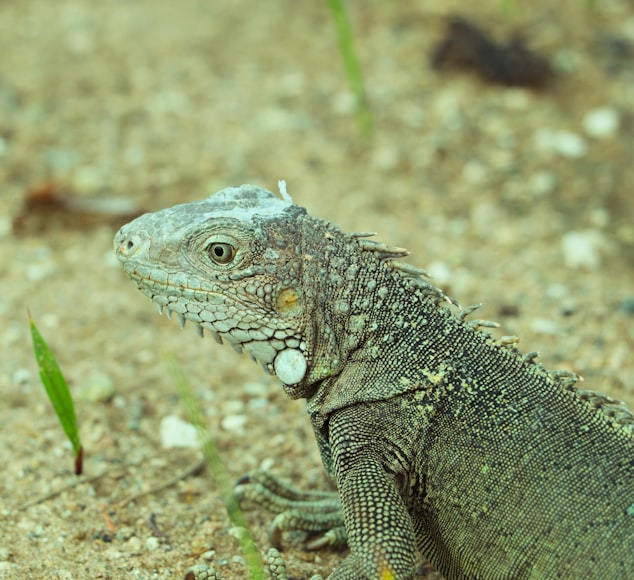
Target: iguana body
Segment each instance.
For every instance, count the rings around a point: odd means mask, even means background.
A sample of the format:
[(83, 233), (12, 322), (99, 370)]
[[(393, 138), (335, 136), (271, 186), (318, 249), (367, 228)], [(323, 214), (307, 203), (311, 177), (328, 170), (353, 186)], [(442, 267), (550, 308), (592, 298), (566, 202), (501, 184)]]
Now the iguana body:
[(634, 422), (630, 413), (607, 397), (574, 388), (574, 375), (548, 372), (533, 359), (478, 328), (479, 322), (465, 322), (469, 309), (454, 316), (440, 291), (424, 281), (419, 272), (394, 260), (407, 252), (364, 239), (370, 234), (346, 234), (325, 221), (309, 215), (286, 195), (281, 199), (253, 185), (225, 189), (206, 200), (148, 214), (123, 227), (114, 241), (117, 253), (131, 279), (155, 302), (247, 351), (280, 379), (290, 398), (305, 398), (326, 470), (337, 484), (351, 553), (330, 578), (411, 578), (421, 553), (448, 578), (634, 578)]

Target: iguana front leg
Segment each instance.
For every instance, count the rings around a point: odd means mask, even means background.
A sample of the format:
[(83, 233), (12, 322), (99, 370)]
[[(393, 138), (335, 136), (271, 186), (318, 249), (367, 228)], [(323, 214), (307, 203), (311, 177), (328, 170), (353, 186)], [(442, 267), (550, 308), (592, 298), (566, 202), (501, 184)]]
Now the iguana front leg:
[(375, 578), (394, 580), (412, 578), (416, 571), (418, 561), (413, 523), (404, 503), (395, 486), (379, 462), (371, 457), (358, 457), (346, 470), (340, 481), (340, 490), (344, 516), (351, 553), (331, 576), (331, 580), (350, 580), (362, 578)]
[[(394, 444), (395, 437), (389, 438), (398, 424), (395, 420), (398, 416), (399, 405), (395, 403), (383, 409), (373, 405), (362, 408), (353, 405), (334, 412), (331, 416), (328, 425), (328, 437), (333, 473), (339, 491), (351, 554), (334, 571), (330, 578), (334, 580), (372, 579), (401, 580), (413, 578), (416, 573), (420, 557), (412, 517), (397, 485), (397, 479), (405, 488), (409, 478), (403, 467), (408, 455), (407, 444), (400, 446)], [(410, 439), (406, 429), (400, 428), (406, 442)]]
[(338, 492), (323, 492), (317, 491), (303, 492), (273, 476), (268, 471), (256, 471), (240, 479), (233, 492), (240, 502), (251, 501), (277, 514), (270, 527), (270, 535), (272, 546), (281, 547), (283, 531), (303, 531), (318, 536), (306, 543), (305, 547), (310, 550), (328, 546), (340, 547), (346, 545), (346, 535)]
[[(337, 567), (329, 578), (333, 580), (350, 580), (362, 578), (380, 578), (384, 580), (406, 579), (414, 576), (417, 564), (414, 530), (411, 519), (400, 495), (380, 464), (366, 457), (359, 457), (355, 464), (348, 467), (340, 485), (344, 509), (342, 513), (339, 494), (332, 492), (302, 492), (264, 471), (254, 472), (241, 480), (235, 490), (239, 501), (250, 500), (278, 514), (271, 524), (271, 543), (278, 547), (283, 532), (299, 530), (321, 535), (306, 544), (306, 549), (315, 549), (327, 546), (341, 546), (349, 543), (352, 553)], [(349, 538), (343, 525), (344, 516), (350, 530)]]

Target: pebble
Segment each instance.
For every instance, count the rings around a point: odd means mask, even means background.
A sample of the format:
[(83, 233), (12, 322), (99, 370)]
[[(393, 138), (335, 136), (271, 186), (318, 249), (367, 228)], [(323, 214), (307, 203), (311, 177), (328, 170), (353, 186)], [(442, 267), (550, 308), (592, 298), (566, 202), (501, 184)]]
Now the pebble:
[(529, 180), (529, 188), (532, 194), (539, 197), (548, 195), (554, 191), (557, 185), (557, 179), (554, 173), (550, 171), (543, 170), (532, 175)]
[(570, 294), (569, 288), (565, 285), (560, 283), (552, 283), (546, 288), (545, 293), (545, 297), (551, 300), (560, 300), (566, 297)]
[(148, 537), (145, 542), (145, 546), (146, 550), (150, 551), (154, 551), (160, 547), (160, 541), (158, 538), (154, 537)]
[(247, 404), (247, 408), (249, 412), (262, 410), (268, 407), (269, 403), (268, 399), (261, 397), (256, 397), (249, 400)]
[(140, 553), (142, 546), (141, 541), (138, 537), (134, 536), (127, 540), (125, 545), (128, 552), (133, 553)]
[(584, 116), (582, 122), (583, 129), (587, 135), (599, 139), (606, 139), (614, 137), (618, 131), (620, 122), (619, 115), (615, 109), (608, 107), (602, 107), (588, 111)]
[(25, 386), (31, 382), (31, 371), (24, 368), (20, 368), (15, 370), (11, 377), (11, 381), (14, 385), (19, 386)]
[(160, 438), (162, 446), (168, 448), (196, 448), (200, 447), (198, 436), (195, 427), (191, 424), (174, 415), (170, 415), (163, 418), (160, 423)]
[(252, 397), (265, 397), (267, 393), (268, 389), (266, 384), (259, 382), (254, 381), (245, 383), (243, 387), (244, 393)]
[(233, 400), (229, 400), (222, 403), (222, 415), (229, 415), (233, 414), (236, 415), (244, 413), (245, 406), (244, 402), (240, 400), (234, 399)]
[(109, 401), (115, 396), (115, 389), (113, 381), (107, 374), (95, 371), (88, 377), (87, 381), (76, 389), (77, 398), (90, 403), (104, 403)]
[(246, 415), (228, 415), (223, 417), (221, 421), (221, 428), (228, 431), (239, 431), (243, 429), (247, 422), (248, 418)]
[(12, 230), (12, 223), (11, 219), (7, 216), (0, 216), (0, 239), (7, 237), (11, 234)]
[(539, 318), (534, 318), (530, 323), (530, 327), (534, 332), (539, 333), (552, 335), (556, 335), (558, 332), (558, 324), (554, 321), (549, 319)]
[(599, 230), (593, 229), (570, 231), (563, 235), (561, 241), (564, 262), (567, 267), (573, 269), (582, 269), (595, 270), (599, 268), (601, 264), (601, 251), (606, 243), (602, 233)]
[(586, 154), (587, 148), (585, 140), (579, 134), (566, 130), (555, 130), (547, 128), (542, 128), (537, 131), (534, 136), (535, 147), (540, 151), (556, 153), (562, 156), (570, 159), (574, 159), (582, 157)]
[(75, 190), (80, 193), (89, 194), (95, 194), (105, 187), (107, 179), (105, 170), (99, 167), (86, 165), (79, 168), (74, 172), (72, 183)]
[(447, 263), (439, 261), (434, 261), (428, 265), (426, 269), (431, 277), (431, 282), (435, 285), (442, 287), (448, 285), (452, 279), (452, 270)]
[(462, 178), (469, 183), (476, 185), (484, 182), (487, 177), (487, 167), (480, 162), (472, 159), (467, 161), (464, 165), (462, 171)]

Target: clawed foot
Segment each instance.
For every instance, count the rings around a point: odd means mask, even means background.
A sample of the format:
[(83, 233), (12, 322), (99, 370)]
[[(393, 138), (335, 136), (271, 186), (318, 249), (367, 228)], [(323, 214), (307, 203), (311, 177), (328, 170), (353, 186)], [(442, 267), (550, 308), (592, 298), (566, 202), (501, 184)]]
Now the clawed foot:
[(303, 531), (314, 537), (304, 545), (309, 551), (325, 547), (341, 547), (346, 545), (347, 536), (344, 527), (339, 496), (336, 492), (303, 492), (279, 480), (265, 471), (255, 471), (241, 478), (234, 489), (234, 493), (240, 502), (247, 500), (256, 503), (277, 514), (270, 527), (270, 537), (272, 545), (281, 548), (283, 533), (289, 531)]

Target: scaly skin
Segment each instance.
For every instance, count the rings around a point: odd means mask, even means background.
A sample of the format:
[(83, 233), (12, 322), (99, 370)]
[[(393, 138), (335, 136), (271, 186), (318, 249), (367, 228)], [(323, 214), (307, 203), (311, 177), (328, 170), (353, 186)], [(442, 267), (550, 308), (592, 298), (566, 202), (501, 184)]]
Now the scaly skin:
[[(305, 398), (326, 471), (336, 481), (351, 554), (331, 574), (331, 579), (412, 578), (422, 554), (448, 578), (634, 578), (634, 423), (631, 413), (606, 396), (574, 388), (575, 375), (547, 371), (529, 355), (522, 356), (509, 340), (497, 341), (478, 327), (485, 323), (464, 321), (471, 308), (453, 315), (443, 293), (423, 280), (419, 271), (395, 261), (407, 251), (369, 241), (366, 234), (347, 234), (293, 204), (284, 191), (281, 199), (253, 185), (225, 189), (204, 201), (177, 206), (141, 217), (119, 230), (114, 246), (128, 276), (156, 303), (250, 354), (279, 379), (290, 398)], [(256, 477), (241, 484), (242, 496), (268, 497), (254, 492)], [(277, 484), (265, 502), (285, 512), (284, 501), (275, 505)], [(288, 521), (299, 521), (291, 508)]]

